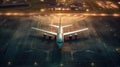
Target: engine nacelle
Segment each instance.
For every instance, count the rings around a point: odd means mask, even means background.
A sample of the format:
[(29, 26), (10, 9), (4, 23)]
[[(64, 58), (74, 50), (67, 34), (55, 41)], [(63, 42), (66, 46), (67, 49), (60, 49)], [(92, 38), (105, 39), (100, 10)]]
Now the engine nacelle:
[(43, 37), (46, 37), (48, 35), (45, 33), (44, 32)]
[(72, 39), (72, 35), (69, 35), (69, 39)]
[(56, 37), (49, 35), (46, 33), (44, 33), (43, 36), (43, 38), (51, 40), (54, 40)]
[(45, 38), (47, 38), (47, 34), (45, 32), (43, 35), (43, 38), (47, 39)]
[(78, 35), (76, 32), (74, 35), (75, 39), (77, 39)]
[(51, 37), (49, 34), (48, 39), (52, 39), (52, 35)]

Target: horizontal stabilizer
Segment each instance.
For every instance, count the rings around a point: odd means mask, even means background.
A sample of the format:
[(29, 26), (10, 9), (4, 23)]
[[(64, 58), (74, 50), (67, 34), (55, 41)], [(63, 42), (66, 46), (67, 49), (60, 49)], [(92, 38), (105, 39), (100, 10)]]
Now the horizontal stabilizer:
[(54, 25), (50, 25), (50, 26), (58, 28), (60, 26)]
[(63, 28), (68, 27), (73, 25), (71, 24), (72, 25), (68, 25), (62, 26)]

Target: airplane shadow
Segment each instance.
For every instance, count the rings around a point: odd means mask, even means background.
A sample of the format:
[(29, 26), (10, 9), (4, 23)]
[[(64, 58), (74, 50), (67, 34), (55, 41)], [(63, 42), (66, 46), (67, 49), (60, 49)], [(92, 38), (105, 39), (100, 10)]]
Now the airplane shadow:
[(49, 45), (51, 42), (53, 44), (52, 49), (50, 51), (49, 55), (49, 59), (50, 63), (55, 64), (59, 64), (61, 61), (61, 50), (57, 45), (55, 42), (55, 40), (47, 39), (46, 39), (43, 37), (41, 37), (37, 35), (32, 35), (28, 36), (31, 38), (35, 38), (41, 40), (43, 42), (45, 42)]
[[(82, 42), (88, 40), (88, 38), (86, 37), (79, 37), (81, 38), (76, 38), (72, 39), (64, 40), (64, 42), (69, 43), (77, 43)], [(31, 38), (35, 38), (40, 40), (44, 42), (44, 41), (48, 42), (46, 41), (50, 42), (48, 41), (52, 42), (55, 42), (55, 38), (53, 39), (51, 39), (43, 37), (36, 35), (30, 35)]]
[(38, 35), (29, 35), (30, 38), (35, 38), (41, 40), (43, 42), (55, 42), (55, 40), (52, 40), (48, 38), (42, 37)]
[(56, 45), (58, 44), (54, 44), (53, 50), (51, 51), (50, 60), (51, 58), (51, 63), (58, 64), (60, 63), (62, 58), (61, 55), (61, 49)]
[(63, 42), (71, 44), (74, 43), (74, 44), (82, 42), (88, 40), (88, 38), (86, 37), (81, 37), (83, 38), (79, 38), (66, 40)]
[[(36, 39), (41, 40), (41, 42), (46, 42), (48, 44), (52, 45), (53, 48), (57, 48), (59, 49), (56, 43), (56, 39), (47, 39), (43, 37), (36, 35), (30, 35), (31, 38), (35, 38)], [(89, 38), (87, 37), (76, 37), (78, 38), (73, 38), (65, 40), (64, 41), (64, 42), (69, 44), (70, 45), (75, 45), (81, 42), (83, 42), (89, 40)], [(55, 49), (53, 50), (57, 51)]]

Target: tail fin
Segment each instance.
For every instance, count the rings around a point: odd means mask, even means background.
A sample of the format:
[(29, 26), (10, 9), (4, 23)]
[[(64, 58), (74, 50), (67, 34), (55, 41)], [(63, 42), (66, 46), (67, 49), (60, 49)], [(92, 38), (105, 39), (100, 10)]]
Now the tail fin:
[(73, 25), (71, 24), (69, 25), (62, 26), (63, 28), (68, 27)]
[(60, 26), (62, 26), (61, 18), (60, 16), (59, 25)]
[(60, 16), (59, 22), (59, 26), (56, 25), (52, 25), (52, 23), (50, 26), (58, 28), (61, 26), (62, 26), (61, 19), (61, 18)]

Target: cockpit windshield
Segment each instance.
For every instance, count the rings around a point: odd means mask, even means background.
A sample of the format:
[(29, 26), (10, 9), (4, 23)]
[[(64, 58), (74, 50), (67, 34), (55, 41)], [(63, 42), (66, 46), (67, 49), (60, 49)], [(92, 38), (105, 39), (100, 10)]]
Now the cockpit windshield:
[(59, 43), (63, 43), (62, 40), (61, 42), (57, 42)]

